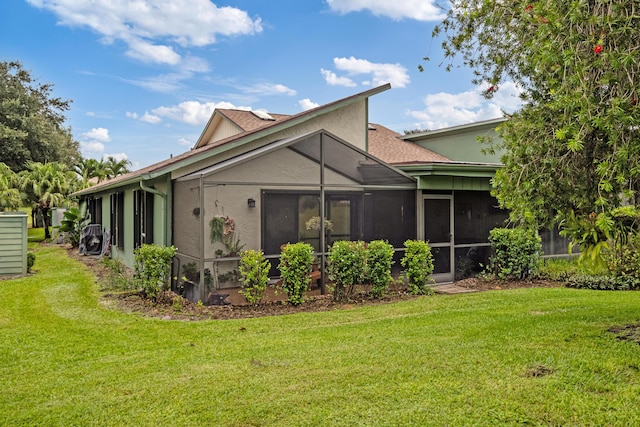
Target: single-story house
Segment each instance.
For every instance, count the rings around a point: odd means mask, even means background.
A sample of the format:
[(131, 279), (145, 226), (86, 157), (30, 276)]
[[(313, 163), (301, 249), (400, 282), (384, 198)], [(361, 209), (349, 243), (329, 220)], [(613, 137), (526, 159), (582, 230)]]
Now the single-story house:
[(207, 301), (220, 289), (238, 287), (237, 254), (242, 249), (261, 249), (273, 261), (272, 276), (277, 276), (277, 260), (282, 244), (299, 241), (308, 242), (321, 255), (335, 239), (364, 240), (386, 239), (400, 251), (405, 240), (418, 238), (429, 241), (435, 256), (435, 280), (449, 282), (472, 272), (488, 258), (488, 230), (503, 225), (507, 215), (489, 194), (491, 178), (499, 166), (499, 158), (485, 158), (476, 140), (477, 136), (493, 134), (502, 119), (404, 136), (368, 121), (369, 97), (391, 88), (386, 84), (294, 115), (227, 109), (215, 110), (193, 149), (180, 155), (102, 183), (76, 193), (86, 205), (94, 223), (99, 223), (110, 235), (112, 256), (132, 266), (134, 249), (144, 243), (174, 245), (178, 251), (174, 265), (174, 287), (182, 290), (189, 299)]

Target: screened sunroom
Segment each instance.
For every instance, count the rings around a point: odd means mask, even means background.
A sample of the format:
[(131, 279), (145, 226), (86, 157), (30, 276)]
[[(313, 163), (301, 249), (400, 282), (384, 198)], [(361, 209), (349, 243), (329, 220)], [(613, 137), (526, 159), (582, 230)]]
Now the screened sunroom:
[[(174, 287), (191, 300), (214, 304), (222, 299), (228, 290), (240, 287), (240, 276), (238, 270), (239, 252), (244, 249), (262, 249), (272, 264), (271, 275), (275, 282), (279, 275), (277, 267), (282, 244), (306, 241), (314, 247), (322, 273), (327, 249), (335, 240), (365, 240), (387, 239), (395, 248), (402, 248), (404, 240), (416, 237), (416, 180), (324, 130), (320, 130), (278, 140), (173, 180), (173, 241), (178, 251), (174, 265)], [(326, 293), (326, 278), (322, 277), (318, 285), (321, 293)]]

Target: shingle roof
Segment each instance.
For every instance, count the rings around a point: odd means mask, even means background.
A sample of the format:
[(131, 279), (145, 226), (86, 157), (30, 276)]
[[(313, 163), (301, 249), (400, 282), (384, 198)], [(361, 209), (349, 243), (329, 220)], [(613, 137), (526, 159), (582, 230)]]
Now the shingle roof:
[[(411, 142), (403, 141), (401, 135), (379, 124), (371, 124), (368, 131), (369, 139), (369, 153), (389, 164), (408, 164), (451, 161), (449, 159), (430, 150)], [(220, 109), (216, 111), (245, 131), (253, 130), (273, 124), (275, 122), (289, 119), (289, 115), (269, 113), (276, 121), (267, 121), (259, 118), (250, 111), (244, 110), (224, 109)]]
[[(278, 129), (293, 126), (301, 121), (312, 118), (359, 99), (365, 98), (390, 88), (390, 84), (386, 84), (312, 109), (289, 116), (277, 114), (273, 115), (276, 121), (257, 119), (266, 125), (249, 129), (241, 133), (189, 151), (124, 175), (119, 176), (83, 190), (73, 193), (78, 196), (137, 182), (146, 175), (167, 173), (179, 167), (179, 163), (185, 161), (192, 163), (205, 158), (205, 153), (218, 147), (236, 142), (241, 143), (248, 140), (253, 136), (258, 136), (267, 129), (271, 128)], [(245, 126), (251, 127), (251, 123), (258, 123), (246, 121)], [(242, 110), (224, 110), (238, 112)]]
[(264, 127), (273, 125), (274, 123), (283, 121), (292, 116), (289, 115), (268, 113), (268, 114), (276, 120), (265, 120), (258, 117), (250, 111), (246, 110), (228, 109), (216, 109), (216, 113), (220, 114), (231, 121), (244, 131), (249, 131)]
[(368, 137), (368, 150), (370, 154), (389, 164), (396, 165), (402, 165), (428, 163), (439, 162), (437, 163), (451, 162), (451, 160), (439, 154), (412, 142), (403, 141), (400, 134), (381, 125), (371, 123), (369, 126)]

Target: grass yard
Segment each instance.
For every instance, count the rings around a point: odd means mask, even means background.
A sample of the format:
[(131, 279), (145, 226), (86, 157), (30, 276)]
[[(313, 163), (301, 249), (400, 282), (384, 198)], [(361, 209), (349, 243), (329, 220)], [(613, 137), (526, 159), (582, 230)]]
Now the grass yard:
[(516, 425), (520, 424), (640, 426), (640, 346), (607, 332), (610, 327), (640, 322), (640, 293), (592, 291), (559, 288), (500, 291), (428, 297), (393, 304), (373, 305), (355, 309), (239, 320), (190, 322), (164, 321), (103, 309), (90, 271), (56, 246), (39, 246), (34, 276), (0, 281), (0, 374), (0, 424), (15, 426), (160, 426), (283, 426)]

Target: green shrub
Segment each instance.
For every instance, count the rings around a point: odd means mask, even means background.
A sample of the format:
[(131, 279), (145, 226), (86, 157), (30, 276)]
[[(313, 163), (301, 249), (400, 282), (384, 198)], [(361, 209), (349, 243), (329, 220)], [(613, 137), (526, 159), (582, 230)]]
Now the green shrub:
[(614, 250), (607, 253), (604, 257), (611, 275), (618, 277), (630, 277), (640, 279), (640, 236), (633, 233), (629, 233), (624, 242), (620, 242), (616, 244)]
[(428, 294), (433, 294), (432, 288), (427, 284), (431, 282), (431, 275), (434, 269), (433, 258), (430, 247), (427, 242), (416, 240), (408, 240), (404, 242), (405, 254), (401, 260), (401, 264), (404, 269), (404, 276), (408, 282), (408, 288), (410, 293), (415, 295)]
[(270, 268), (270, 263), (264, 256), (263, 251), (248, 250), (241, 252), (239, 265), (239, 269), (242, 279), (242, 288), (239, 292), (245, 299), (248, 303), (253, 304), (259, 303), (263, 298), (269, 279), (268, 275)]
[(137, 286), (143, 290), (148, 297), (155, 298), (158, 292), (167, 290), (169, 286), (170, 270), (172, 259), (176, 252), (176, 248), (172, 246), (166, 247), (160, 246), (153, 244), (144, 244), (134, 250), (134, 261), (135, 265), (134, 274), (134, 279)]
[(623, 290), (636, 289), (640, 288), (640, 280), (629, 276), (598, 275), (584, 274), (575, 274), (568, 279), (565, 284), (567, 287), (584, 289), (601, 290)]
[(371, 284), (371, 295), (377, 298), (381, 297), (387, 290), (390, 282), (393, 280), (391, 274), (391, 267), (394, 263), (393, 259), (394, 251), (393, 246), (389, 244), (387, 240), (376, 240), (369, 243), (366, 254), (367, 266), (367, 275), (368, 279)]
[(289, 302), (294, 305), (298, 305), (304, 302), (304, 297), (311, 279), (309, 275), (314, 258), (313, 253), (313, 247), (306, 243), (299, 242), (292, 244), (288, 244), (283, 247), (278, 268), (281, 274), (282, 282), (281, 288), (287, 294)]
[(31, 273), (36, 260), (36, 254), (33, 252), (29, 251), (28, 253), (27, 251), (27, 272), (30, 273)]
[(493, 255), (490, 259), (490, 271), (497, 277), (501, 279), (523, 279), (535, 273), (539, 263), (541, 247), (541, 239), (536, 231), (523, 228), (495, 228), (490, 231), (489, 239), (493, 251)]
[(334, 299), (337, 301), (344, 301), (350, 299), (353, 295), (356, 285), (364, 283), (367, 265), (366, 254), (366, 244), (362, 241), (337, 241), (329, 248), (328, 257), (329, 277), (333, 281), (334, 291)]

